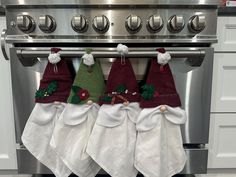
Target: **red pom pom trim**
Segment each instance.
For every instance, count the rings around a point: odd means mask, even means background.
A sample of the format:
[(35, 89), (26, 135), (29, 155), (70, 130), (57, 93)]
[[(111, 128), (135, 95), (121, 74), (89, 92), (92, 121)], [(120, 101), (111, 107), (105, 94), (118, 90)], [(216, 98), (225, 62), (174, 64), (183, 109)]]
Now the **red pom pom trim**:
[(166, 53), (166, 50), (164, 48), (160, 48), (156, 50), (161, 53)]
[(89, 98), (89, 92), (88, 91), (84, 89), (80, 89), (77, 94), (81, 100), (85, 100)]
[(63, 49), (60, 48), (51, 48), (51, 53), (57, 53)]

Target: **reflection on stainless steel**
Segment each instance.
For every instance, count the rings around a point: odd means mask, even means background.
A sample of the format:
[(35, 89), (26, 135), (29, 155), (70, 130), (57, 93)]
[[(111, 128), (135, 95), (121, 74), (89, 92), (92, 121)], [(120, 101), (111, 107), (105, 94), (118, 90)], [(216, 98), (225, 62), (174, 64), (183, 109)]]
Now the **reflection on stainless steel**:
[[(19, 170), (18, 172), (21, 174), (43, 174), (51, 174), (50, 170), (34, 158), (24, 147), (17, 149), (18, 168)], [(187, 162), (185, 167), (182, 171), (181, 174), (199, 174), (206, 170), (207, 164), (208, 150), (206, 149), (186, 149), (187, 158)], [(106, 174), (102, 169), (99, 173), (100, 174)]]
[(6, 34), (6, 30), (4, 29), (1, 34), (1, 48), (3, 55), (6, 60), (9, 60), (8, 56), (6, 52), (6, 40), (5, 42)]
[(207, 166), (208, 150), (206, 149), (187, 149), (189, 148), (185, 149), (187, 156), (187, 162), (185, 166), (185, 167), (181, 173), (186, 174), (200, 174), (204, 171), (207, 171)]
[(43, 170), (44, 174), (50, 174), (51, 172), (48, 168), (41, 163), (35, 158), (24, 148), (21, 148), (17, 149), (18, 169), (18, 173), (23, 174), (41, 174)]
[(185, 44), (186, 43), (203, 43), (207, 44), (212, 43), (216, 43), (217, 41), (216, 37), (214, 36), (207, 38), (196, 37), (190, 36), (189, 37), (183, 36), (179, 38), (175, 37), (173, 38), (170, 36), (165, 36), (166, 38), (162, 36), (158, 37), (158, 36), (139, 37), (135, 38), (131, 38), (123, 36), (115, 38), (113, 36), (112, 38), (108, 37), (99, 38), (91, 36), (87, 37), (84, 37), (80, 38), (79, 36), (71, 38), (70, 36), (62, 38), (58, 38), (53, 36), (49, 36), (48, 38), (43, 37), (39, 37), (39, 36), (35, 37), (23, 36), (25, 37), (19, 36), (7, 36), (6, 38), (6, 42), (9, 43), (61, 43), (121, 43), (125, 41), (126, 41), (127, 45), (129, 43), (149, 43), (147, 42), (156, 43), (173, 43), (173, 41), (177, 43)]
[[(141, 9), (137, 8), (128, 8), (89, 8), (75, 9), (71, 8), (65, 9), (58, 8), (36, 9), (14, 9), (16, 10), (8, 9), (6, 10), (7, 16), (7, 25), (8, 31), (7, 42), (14, 43), (26, 42), (31, 43), (46, 43), (64, 42), (73, 43), (105, 43), (103, 42), (116, 43), (122, 42), (131, 43), (146, 43), (148, 42), (177, 43), (195, 42), (212, 43), (217, 41), (216, 34), (216, 27), (217, 9), (194, 9), (196, 10), (188, 9), (158, 9), (158, 13), (163, 20), (163, 28), (155, 33), (150, 33), (150, 30), (145, 26), (148, 25), (148, 20), (150, 16), (157, 13), (156, 8)], [(16, 17), (26, 11), (32, 17), (37, 25), (41, 24), (39, 19), (43, 12), (53, 17), (57, 27), (53, 33), (46, 33), (37, 28), (29, 34), (24, 33), (16, 27), (12, 27), (12, 22), (16, 22)], [(199, 12), (206, 17), (205, 19), (206, 27), (200, 33), (191, 32), (187, 25), (177, 33), (173, 33), (172, 30), (167, 30), (168, 20), (171, 17), (177, 14), (181, 14), (183, 21), (187, 23), (191, 17), (199, 13)], [(134, 14), (142, 19), (143, 26), (140, 30), (134, 34), (127, 32), (127, 29), (125, 21), (130, 14)], [(76, 13), (85, 16), (89, 24), (88, 28), (82, 33), (75, 32), (71, 25), (71, 20)], [(103, 15), (104, 19), (100, 18), (98, 19), (94, 17), (100, 17), (99, 13)], [(110, 21), (106, 23), (105, 16)], [(93, 24), (95, 18), (96, 23)]]
[[(17, 48), (16, 52), (18, 57), (24, 66), (31, 66), (37, 62), (37, 58), (47, 58), (49, 51), (50, 53), (50, 48), (46, 49), (47, 48)], [(167, 49), (173, 58), (184, 58), (189, 59), (185, 61), (191, 66), (200, 66), (205, 56), (205, 50), (196, 49), (188, 50), (181, 49), (177, 50), (172, 50)], [(152, 48), (143, 49), (131, 48), (128, 50), (130, 50), (128, 54), (126, 54), (126, 57), (133, 58), (146, 58), (148, 57), (153, 58), (157, 57), (157, 53), (155, 48), (151, 49)], [(92, 52), (93, 56), (96, 58), (103, 58), (120, 57), (120, 55), (116, 50), (116, 48), (111, 48), (108, 50), (105, 48), (94, 48)], [(60, 53), (61, 57), (72, 58), (78, 57), (79, 59), (85, 52), (85, 48), (70, 48), (68, 49), (62, 48), (62, 50)]]
[(140, 0), (135, 0), (135, 4), (133, 0), (98, 0), (100, 1), (94, 0), (49, 0), (51, 1), (45, 0), (26, 0), (22, 1), (18, 0), (2, 0), (2, 4), (5, 5), (95, 5), (93, 4), (100, 5), (148, 5), (220, 5), (222, 1), (218, 0), (170, 0), (144, 0), (146, 1)]

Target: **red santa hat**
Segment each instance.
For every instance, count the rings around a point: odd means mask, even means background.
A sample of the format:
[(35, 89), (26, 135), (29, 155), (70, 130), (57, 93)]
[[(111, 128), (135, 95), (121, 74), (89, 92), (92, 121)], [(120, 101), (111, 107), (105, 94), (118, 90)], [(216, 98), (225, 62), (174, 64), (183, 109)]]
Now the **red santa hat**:
[(100, 98), (100, 104), (116, 104), (121, 103), (128, 104), (131, 102), (139, 102), (140, 100), (140, 96), (138, 86), (132, 66), (128, 58), (124, 59), (118, 58), (112, 65), (111, 70), (109, 74), (107, 82), (106, 87), (105, 95)]
[[(173, 77), (168, 62), (159, 64), (159, 59), (157, 62), (157, 59), (152, 59), (151, 65), (146, 83), (142, 88), (140, 107), (145, 108), (149, 108), (156, 107), (160, 105), (168, 105), (172, 107), (177, 107), (181, 106), (181, 102), (178, 93), (177, 93)], [(159, 52), (159, 53), (164, 55), (165, 53), (165, 49), (161, 49), (157, 51)]]
[(38, 103), (51, 103), (56, 101), (63, 102), (67, 102), (67, 99), (69, 95), (71, 88), (73, 82), (72, 75), (65, 60), (62, 60), (57, 63), (57, 70), (55, 73), (55, 64), (53, 64), (49, 62), (48, 63), (44, 72), (43, 77), (40, 82), (40, 86), (35, 95), (35, 102)]

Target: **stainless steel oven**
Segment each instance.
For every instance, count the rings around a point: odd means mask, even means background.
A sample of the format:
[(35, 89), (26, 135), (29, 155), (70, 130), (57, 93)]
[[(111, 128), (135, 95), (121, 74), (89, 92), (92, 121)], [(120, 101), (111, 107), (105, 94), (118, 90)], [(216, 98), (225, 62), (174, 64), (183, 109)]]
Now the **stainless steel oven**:
[(187, 111), (188, 120), (186, 124), (182, 126), (184, 145), (188, 158), (187, 163), (181, 174), (189, 174), (206, 173), (208, 149), (204, 146), (208, 143), (210, 111), (211, 90), (213, 57), (213, 49), (210, 44), (217, 42), (216, 33), (217, 7), (219, 3), (215, 0), (149, 0), (145, 1), (139, 0), (134, 1), (130, 0), (69, 0), (65, 1), (61, 0), (50, 1), (42, 0), (2, 0), (6, 8), (7, 30), (2, 33), (2, 49), (9, 46), (12, 77), (16, 136), (18, 168), (19, 173), (39, 174), (50, 173), (48, 169), (37, 161), (24, 147), (21, 140), (22, 131), (34, 105), (34, 94), (39, 84), (41, 75), (37, 68), (43, 67), (45, 59), (49, 53), (51, 47), (61, 47), (61, 56), (74, 62), (83, 55), (86, 48), (91, 48), (95, 57), (101, 60), (104, 73), (107, 77), (112, 61), (120, 55), (116, 52), (116, 44), (121, 43), (128, 45), (130, 53), (125, 56), (131, 59), (137, 78), (141, 83), (145, 76), (145, 72), (151, 58), (156, 57), (156, 48), (164, 47), (171, 53), (172, 59), (170, 63), (173, 73), (178, 92), (180, 95), (183, 107)]

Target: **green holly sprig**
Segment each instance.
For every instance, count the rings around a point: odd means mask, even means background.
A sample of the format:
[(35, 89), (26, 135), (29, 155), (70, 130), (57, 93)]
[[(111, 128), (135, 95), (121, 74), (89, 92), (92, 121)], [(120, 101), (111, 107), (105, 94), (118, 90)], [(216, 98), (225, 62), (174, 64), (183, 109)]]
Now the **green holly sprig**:
[(44, 89), (40, 89), (36, 91), (35, 96), (36, 99), (41, 99), (49, 96), (53, 94), (57, 89), (57, 81), (53, 81), (49, 83), (48, 87)]
[(125, 85), (121, 84), (122, 85), (118, 85), (114, 92), (113, 91), (111, 95), (109, 94), (105, 96), (102, 97), (101, 100), (102, 101), (106, 103), (108, 103), (112, 102), (112, 99), (114, 95), (117, 95), (126, 93), (126, 91), (127, 89)]
[(124, 85), (118, 85), (117, 89), (116, 87), (116, 92), (118, 92), (120, 94), (125, 93), (126, 89), (126, 86)]
[(110, 96), (105, 96), (101, 98), (102, 101), (106, 103), (110, 103), (112, 101), (112, 97)]
[(71, 103), (74, 104), (79, 104), (80, 102), (85, 100), (89, 98), (89, 94), (88, 90), (82, 88), (78, 86), (72, 86), (72, 90), (74, 94), (71, 100)]
[(142, 89), (143, 91), (141, 95), (145, 100), (149, 100), (153, 99), (155, 91), (155, 87), (152, 85), (144, 84), (146, 85), (142, 86)]
[(78, 91), (82, 88), (78, 86), (72, 86), (72, 90), (74, 94), (74, 95), (71, 100), (71, 103), (74, 104), (79, 104), (81, 101), (80, 97), (77, 95)]

